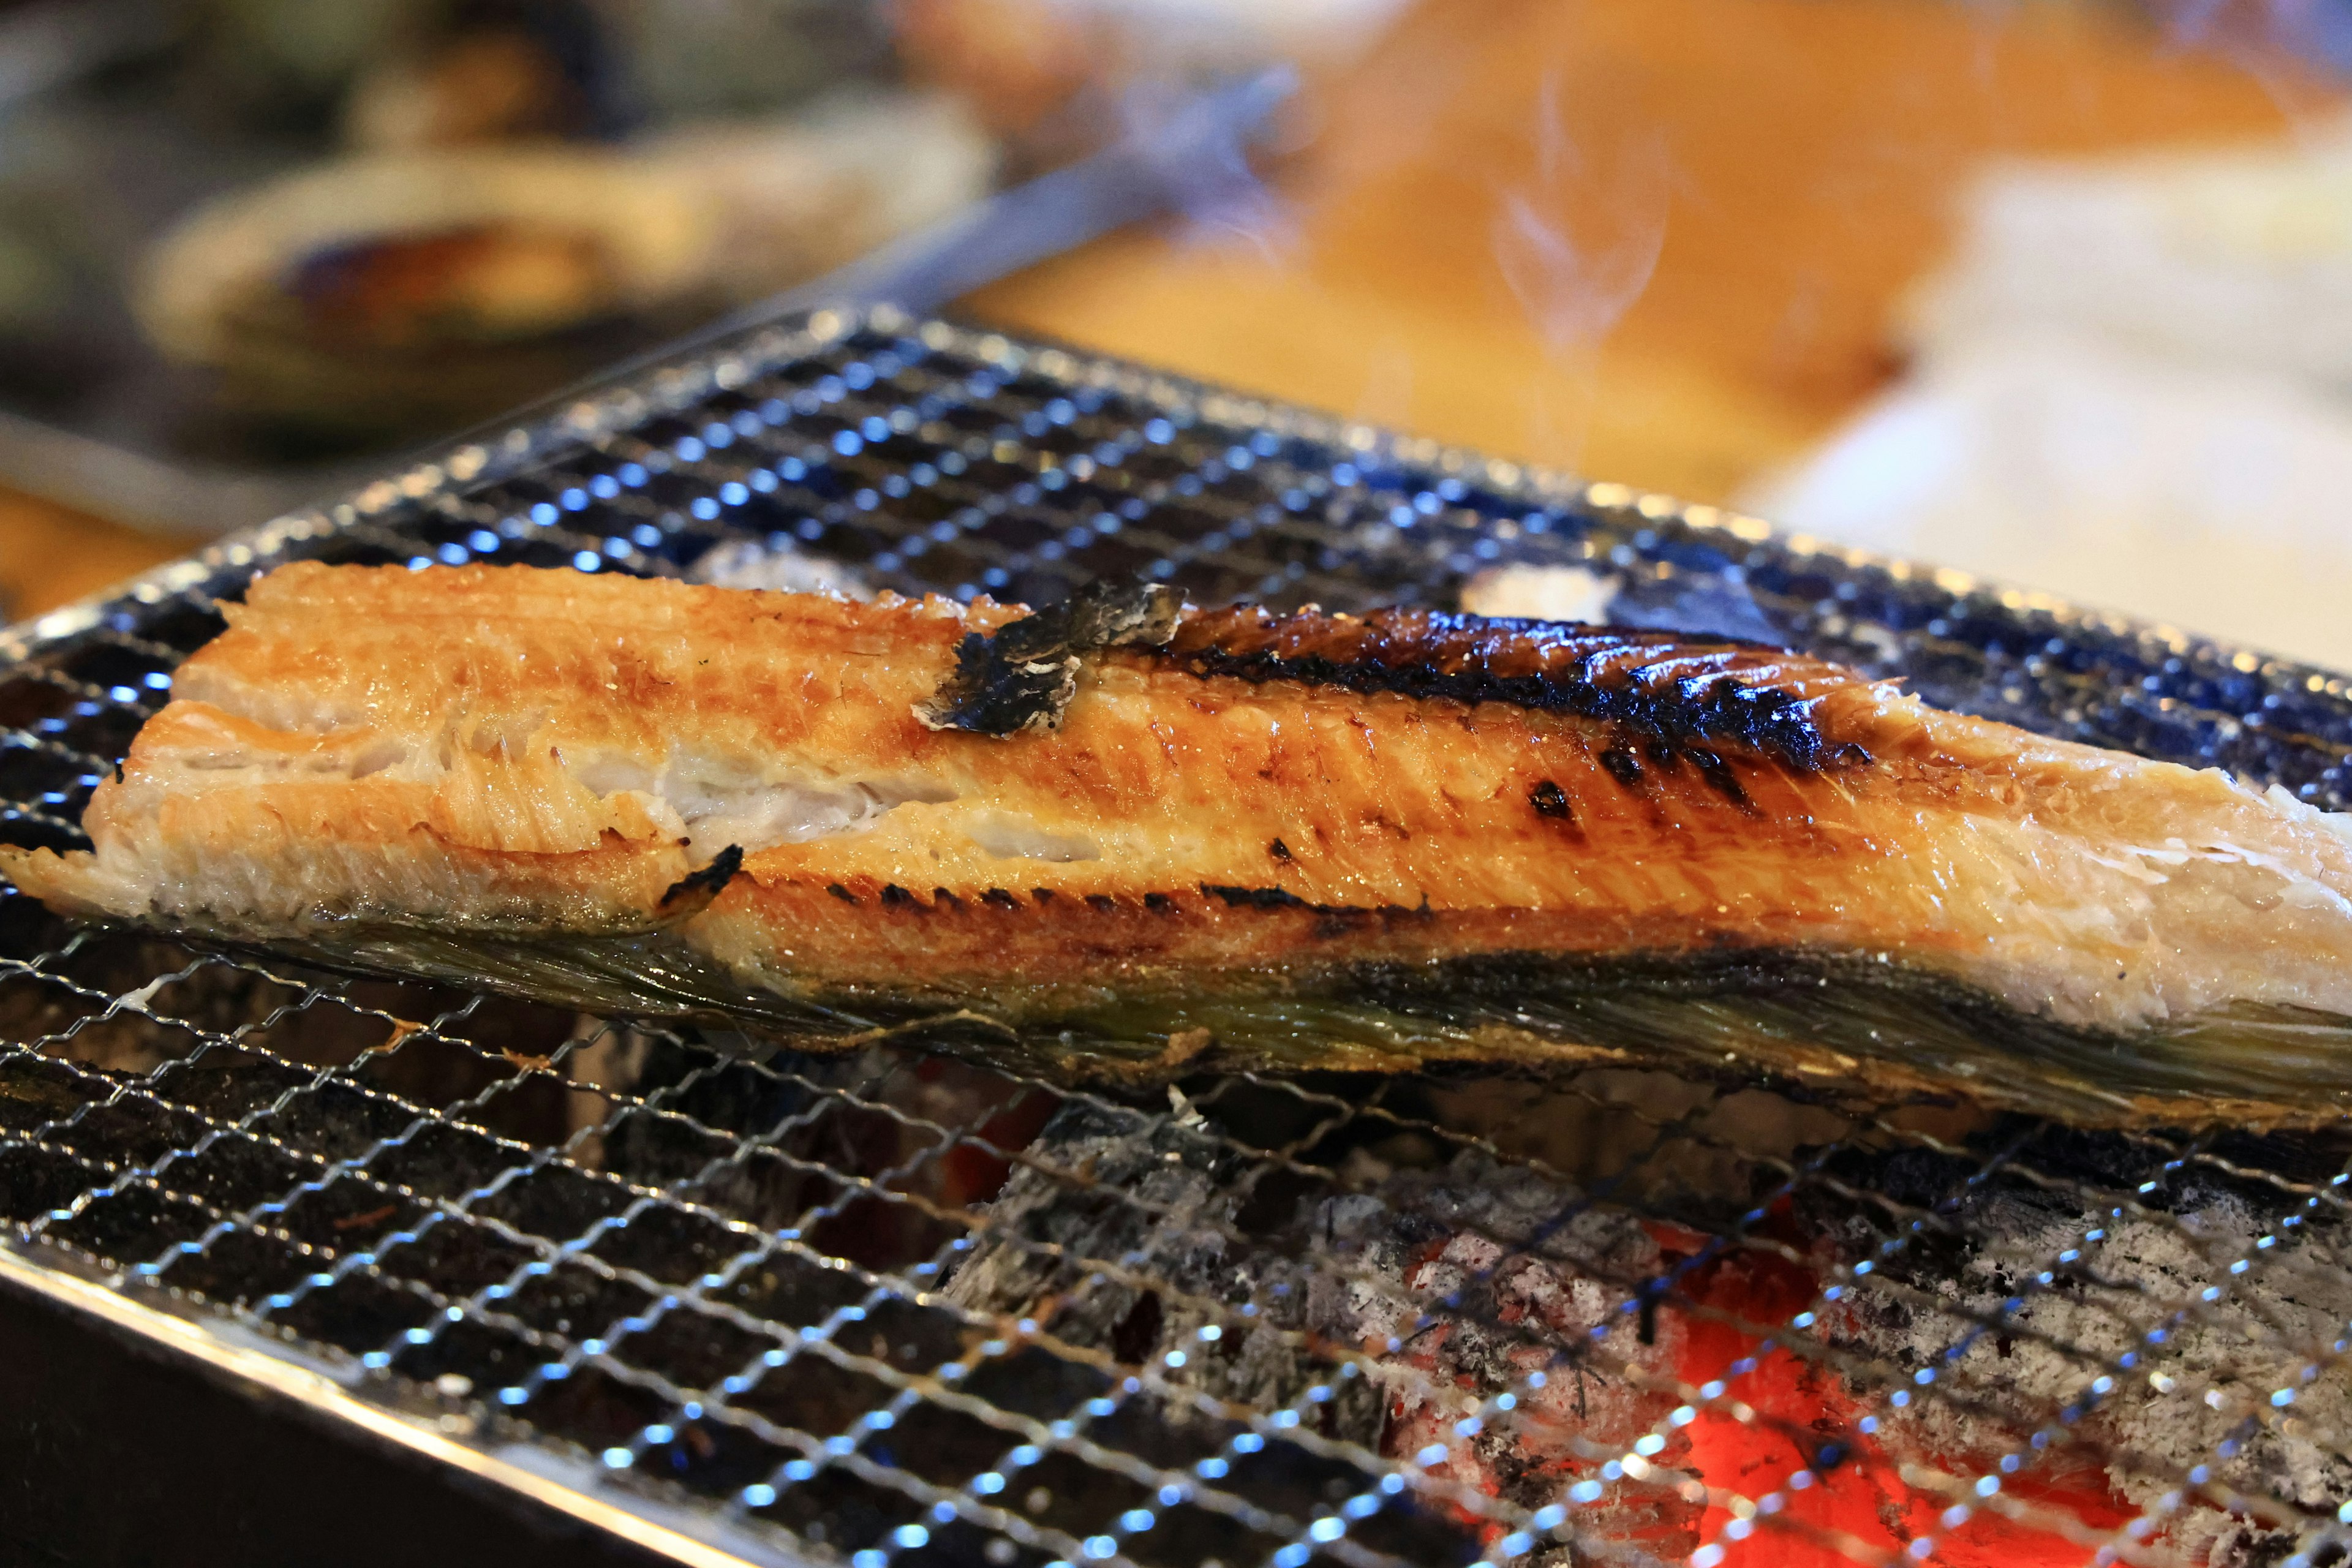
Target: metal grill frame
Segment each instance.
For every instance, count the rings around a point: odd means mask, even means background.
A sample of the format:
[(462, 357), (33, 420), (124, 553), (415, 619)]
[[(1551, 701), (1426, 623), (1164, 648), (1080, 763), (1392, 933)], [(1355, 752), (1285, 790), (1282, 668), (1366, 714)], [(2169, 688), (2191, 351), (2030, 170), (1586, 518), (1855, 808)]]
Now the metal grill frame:
[[(1275, 1567), (1390, 1568), (1412, 1557), (1366, 1542), (1386, 1512), (1415, 1506), (1482, 1522), (1484, 1556), (1497, 1563), (1568, 1546), (1598, 1561), (1653, 1561), (1587, 1526), (1589, 1506), (1628, 1490), (1679, 1495), (1697, 1483), (1650, 1460), (1696, 1418), (1773, 1426), (1726, 1384), (1661, 1378), (1618, 1333), (1662, 1302), (1844, 1376), (1890, 1421), (1915, 1399), (1989, 1418), (2015, 1442), (1971, 1473), (1906, 1472), (1914, 1491), (1948, 1500), (1947, 1532), (1981, 1513), (2077, 1531), (2000, 1484), (2054, 1453), (2088, 1452), (2167, 1486), (2156, 1503), (2094, 1543), (2122, 1560), (2168, 1560), (2136, 1544), (2186, 1507), (2231, 1508), (2292, 1535), (2305, 1560), (2336, 1539), (2334, 1504), (2240, 1489), (2216, 1468), (2105, 1452), (2082, 1428), (2119, 1381), (2158, 1378), (2162, 1397), (2226, 1402), (2251, 1431), (2295, 1436), (2352, 1467), (2352, 1435), (2297, 1429), (2296, 1389), (2345, 1375), (2352, 1322), (2272, 1321), (2258, 1354), (2203, 1385), (2163, 1371), (2166, 1348), (2269, 1277), (2339, 1276), (2326, 1233), (2343, 1217), (2352, 1137), (2320, 1136), (2335, 1172), (2271, 1169), (2221, 1133), (2121, 1137), (2092, 1181), (2051, 1158), (2059, 1130), (2024, 1125), (1974, 1142), (1923, 1131), (1904, 1107), (1835, 1102), (1853, 1133), (1791, 1155), (1761, 1151), (1709, 1121), (1721, 1099), (1654, 1114), (1580, 1079), (1560, 1092), (1649, 1128), (1601, 1172), (1553, 1173), (1568, 1207), (1527, 1235), (1504, 1236), (1486, 1278), (1524, 1258), (1580, 1269), (1612, 1292), (1615, 1316), (1578, 1355), (1674, 1403), (1641, 1441), (1575, 1449), (1598, 1479), (1533, 1509), (1316, 1432), (1314, 1415), (1352, 1380), (1397, 1376), (1392, 1357), (1318, 1345), (1325, 1373), (1285, 1407), (1213, 1413), (1258, 1442), (1289, 1445), (1353, 1470), (1363, 1485), (1317, 1513), (1265, 1507), (1200, 1465), (1172, 1469), (1088, 1436), (1129, 1400), (1200, 1401), (1183, 1377), (970, 1312), (961, 1358), (912, 1372), (839, 1346), (841, 1317), (792, 1324), (729, 1307), (723, 1293), (772, 1258), (847, 1274), (876, 1309), (895, 1300), (954, 1316), (935, 1287), (973, 1245), (1027, 1245), (925, 1195), (926, 1170), (963, 1149), (1083, 1192), (1084, 1173), (921, 1111), (911, 1058), (842, 1070), (786, 1057), (755, 1064), (686, 1038), (702, 1066), (649, 1090), (586, 1079), (605, 1117), (556, 1145), (500, 1141), (488, 1179), (434, 1194), (379, 1175), (374, 1163), (426, 1134), (473, 1137), (524, 1084), (581, 1093), (589, 1053), (661, 1032), (589, 1029), (446, 1103), (417, 1103), (362, 1083), (400, 1127), (337, 1159), (268, 1132), (283, 1106), (403, 1049), (492, 1053), (463, 1033), (477, 998), (423, 1019), (377, 1012), (388, 1040), (341, 1063), (278, 1062), (310, 1077), (239, 1118), (209, 1116), (157, 1089), (156, 1079), (208, 1050), (247, 1052), (288, 1014), (348, 1005), (336, 982), (287, 967), (198, 955), (124, 992), (74, 980), (70, 949), (0, 952), (0, 975), (75, 997), (84, 1013), (53, 1035), (0, 1044), (0, 1069), (33, 1062), (73, 1079), (76, 1110), (0, 1139), (85, 1171), (70, 1200), (0, 1229), (0, 1280), (683, 1563), (799, 1562), (807, 1545), (753, 1517), (797, 1480), (780, 1468), (718, 1500), (636, 1478), (678, 1435), (658, 1422), (601, 1451), (534, 1436), (484, 1397), (436, 1392), (388, 1371), (403, 1341), (348, 1354), (281, 1329), (278, 1316), (359, 1278), (550, 1352), (509, 1405), (533, 1410), (553, 1365), (593, 1369), (703, 1425), (731, 1426), (799, 1465), (904, 1498), (908, 1521), (849, 1554), (855, 1568), (915, 1562), (949, 1529), (1012, 1542), (1022, 1563), (1150, 1563), (1142, 1537), (1173, 1509), (1202, 1510), (1269, 1543)], [(753, 331), (151, 573), (120, 594), (0, 633), (0, 689), (33, 671), (76, 704), (53, 726), (0, 730), (0, 757), (87, 770), (109, 760), (71, 737), (153, 710), (184, 647), (147, 634), (281, 558), (571, 560), (586, 569), (676, 572), (681, 554), (795, 526), (814, 553), (855, 538), (877, 585), (1040, 599), (1104, 564), (1139, 565), (1209, 598), (1447, 601), (1468, 573), (1513, 559), (1577, 566), (1616, 578), (1619, 606), (1656, 625), (1730, 608), (1759, 630), (1913, 682), (1936, 700), (2063, 735), (2231, 768), (2337, 811), (2352, 805), (2352, 698), (2342, 677), (2012, 591), (1778, 533), (1757, 521), (1419, 442), (1090, 355), (887, 310), (822, 311)], [(841, 1193), (818, 1220), (867, 1202), (897, 1206), (946, 1235), (929, 1258), (864, 1272), (807, 1242), (811, 1221), (773, 1235), (690, 1197), (710, 1173), (606, 1194), (621, 1206), (562, 1237), (493, 1212), (539, 1178), (612, 1183), (571, 1152), (632, 1115), (677, 1119), (725, 1146), (713, 1165), (789, 1155), (789, 1135), (838, 1107), (891, 1122), (898, 1156), (873, 1171), (822, 1170)], [(1139, 1139), (1173, 1138), (1243, 1163), (1243, 1190), (1276, 1177), (1360, 1191), (1316, 1152), (1364, 1121), (1542, 1173), (1543, 1162), (1366, 1091), (1244, 1077), (1199, 1087), (1179, 1117), (1110, 1093), (1058, 1093)], [(2049, 1342), (2081, 1375), (2074, 1396), (2024, 1410), (1961, 1373), (1985, 1335), (2036, 1336), (2029, 1304), (2095, 1276), (2100, 1244), (2127, 1223), (2177, 1236), (2205, 1271), (2179, 1299), (2100, 1298), (2133, 1349)], [(940, 1486), (867, 1456), (865, 1441), (922, 1409), (950, 1410), (1002, 1432), (1007, 1451), (1060, 1455), (1159, 1497), (1090, 1535), (1039, 1522), (994, 1485)], [(227, 1309), (172, 1288), (171, 1268), (302, 1194), (363, 1173), (419, 1215), (262, 1302)], [(731, 1379), (811, 1357), (891, 1391), (851, 1432), (797, 1431), (609, 1352), (693, 1314), (771, 1345)], [(551, 1266), (592, 1264), (650, 1301), (593, 1336), (550, 1335), (506, 1314), (487, 1287), (457, 1299), (381, 1267), (443, 1226)], [(1968, 1205), (2001, 1183), (2069, 1194), (2085, 1220), (2062, 1254), (2022, 1259), (2015, 1300), (1989, 1313), (1928, 1299), (1896, 1277), (1912, 1251), (1966, 1230)], [(1869, 1246), (1822, 1272), (1822, 1296), (1786, 1321), (1756, 1322), (1690, 1297), (1685, 1282), (1727, 1258), (1790, 1254), (1765, 1221), (1778, 1201), (1829, 1195), (1869, 1219)], [(1030, 1344), (1109, 1380), (1084, 1418), (1045, 1422), (962, 1394), (958, 1377)], [(1706, 1246), (1654, 1277), (1611, 1279), (1606, 1261), (1560, 1253), (1573, 1215), (1605, 1210), (1702, 1226)], [(1818, 1318), (1868, 1292), (1951, 1321), (1957, 1336), (1938, 1362), (1899, 1365), (1809, 1333)], [(651, 1212), (689, 1214), (734, 1241), (698, 1279), (659, 1278), (596, 1259), (594, 1246)], [(240, 1139), (294, 1156), (303, 1177), (273, 1200), (221, 1209), (174, 1191), (172, 1166)], [(154, 998), (211, 966), (276, 977), (290, 1000), (261, 1023), (218, 1034), (173, 1022)], [(1761, 1174), (1745, 1215), (1709, 1219), (1643, 1186), (1658, 1162), (1705, 1149)], [(1707, 1494), (1720, 1522), (1690, 1560), (1709, 1568), (1752, 1534), (1784, 1531), (1851, 1552), (1783, 1512), (1808, 1469), (1758, 1495)], [(677, 1109), (698, 1081), (762, 1073), (800, 1109), (750, 1134), (704, 1125)], [(1840, 1174), (1858, 1139), (1952, 1161), (1955, 1174), (1934, 1202), (1901, 1201)], [(181, 1215), (193, 1238), (131, 1258), (69, 1239), (131, 1198)], [(197, 1041), (140, 1075), (77, 1058), (80, 1032), (132, 1019)], [(2267, 1195), (2252, 1244), (2200, 1231), (2170, 1199), (2200, 1180)], [(1104, 1289), (1147, 1286), (1240, 1336), (1266, 1331), (1230, 1302), (1188, 1300), (1146, 1262), (1091, 1258)], [(50, 839), (71, 832), (88, 773), (52, 798), (0, 799), (0, 828)], [(1304, 1130), (1270, 1144), (1237, 1140), (1216, 1120), (1224, 1099), (1295, 1100)], [(70, 1134), (107, 1110), (175, 1123), (159, 1155)], [(1524, 1388), (1459, 1399), (1459, 1421), (1507, 1426)], [(1183, 454), (1173, 476), (1124, 484), (1124, 467), (1160, 448)], [(893, 442), (966, 454), (961, 471), (891, 455)], [(927, 366), (929, 399), (863, 395)], [(1424, 1315), (1459, 1310), (1460, 1286), (1418, 1304)], [(1197, 1217), (1235, 1248), (1264, 1238)]]

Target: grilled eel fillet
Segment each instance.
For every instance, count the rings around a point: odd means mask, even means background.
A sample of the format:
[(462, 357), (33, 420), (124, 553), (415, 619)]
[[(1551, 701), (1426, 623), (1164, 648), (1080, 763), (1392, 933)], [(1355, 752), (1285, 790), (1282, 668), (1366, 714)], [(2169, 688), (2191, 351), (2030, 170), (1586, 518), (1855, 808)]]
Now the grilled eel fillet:
[(1090, 593), (1057, 609), (760, 593), (527, 568), (368, 569), (295, 563), (257, 581), (88, 806), (89, 852), (0, 850), (0, 871), (52, 906), (357, 964), (460, 977), (592, 1006), (740, 1018), (833, 1033), (956, 1010), (1030, 1066), (1176, 1065), (1213, 1037), (1228, 1061), (1328, 1067), (1649, 1049), (1973, 1091), (1998, 1100), (2142, 1117), (2186, 1101), (2271, 1120), (2317, 1113), (2352, 1085), (2352, 849), (2341, 820), (2221, 775), (2063, 742), (1930, 708), (1885, 684), (1794, 653), (1677, 635), (1391, 610), (1359, 616), (1183, 608), (1160, 590)]

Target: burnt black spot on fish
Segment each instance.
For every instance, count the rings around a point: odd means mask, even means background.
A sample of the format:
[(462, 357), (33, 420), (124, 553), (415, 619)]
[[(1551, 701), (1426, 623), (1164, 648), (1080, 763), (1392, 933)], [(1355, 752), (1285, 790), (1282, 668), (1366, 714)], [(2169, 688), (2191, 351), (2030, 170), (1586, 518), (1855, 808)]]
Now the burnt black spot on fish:
[(1870, 764), (1874, 760), (1870, 752), (1857, 742), (1846, 742), (1839, 747), (1830, 759), (1832, 763), (1839, 766), (1861, 766)]
[(1107, 894), (1087, 895), (1085, 900), (1089, 907), (1099, 913), (1111, 913), (1117, 910), (1118, 902), (1114, 897)]
[(953, 910), (961, 910), (964, 907), (963, 900), (949, 889), (943, 887), (934, 888), (933, 894), (934, 906)]
[(724, 848), (705, 867), (689, 874), (669, 887), (662, 896), (658, 907), (665, 912), (677, 912), (678, 908), (690, 902), (704, 906), (716, 898), (741, 869), (744, 853), (740, 846), (730, 845)]
[(1566, 794), (1556, 782), (1547, 779), (1538, 783), (1529, 793), (1529, 802), (1538, 815), (1550, 819), (1574, 822), (1574, 814)]
[(1202, 889), (1204, 893), (1221, 900), (1229, 906), (1265, 909), (1308, 907), (1306, 900), (1280, 888), (1251, 888), (1204, 883)]
[[(1666, 632), (1393, 610), (1351, 618), (1306, 613), (1278, 617), (1256, 609), (1196, 614), (1178, 626), (1164, 657), (1202, 679), (1224, 677), (1259, 683), (1280, 680), (1476, 704), (1491, 702), (1596, 719), (1670, 746), (1738, 747), (1811, 773), (1823, 765), (1825, 746), (1805, 699), (1768, 680), (1790, 656), (1756, 644)], [(1694, 675), (1660, 677), (1659, 666), (1712, 665)], [(1748, 684), (1725, 668), (1756, 669), (1767, 683)]]
[(826, 890), (836, 899), (854, 905), (859, 902), (858, 899), (839, 881), (829, 884)]
[(1034, 889), (1032, 896), (1040, 906), (1049, 904), (1056, 898), (1055, 889), (1041, 887)]
[(1639, 759), (1631, 751), (1612, 746), (1600, 752), (1598, 759), (1604, 769), (1622, 786), (1632, 789), (1642, 783), (1643, 775)]
[(1020, 907), (1017, 898), (1008, 890), (999, 888), (991, 888), (982, 894), (982, 902), (995, 907), (1008, 909), (1016, 909)]
[(880, 895), (885, 907), (898, 908), (919, 907), (919, 901), (909, 890), (897, 884), (885, 885)]
[(1281, 838), (1272, 840), (1268, 851), (1275, 859), (1286, 863), (1291, 863), (1294, 859), (1292, 852)]
[(1164, 645), (1175, 625), (1181, 602), (1175, 591), (1157, 584), (1099, 582), (1081, 585), (1068, 599), (1003, 626), (992, 635), (967, 634), (958, 645), (955, 668), (930, 699), (915, 706), (916, 717), (929, 727), (1003, 737), (1031, 729), (1055, 728), (1074, 693), (1081, 655), (1110, 647)]
[[(1387, 907), (1378, 910), (1361, 906), (1313, 903), (1280, 888), (1253, 888), (1203, 883), (1202, 892), (1223, 900), (1228, 907), (1264, 910), (1301, 910), (1319, 917), (1311, 934), (1326, 938), (1353, 931), (1365, 921), (1377, 916), (1384, 918), (1391, 912)], [(1398, 910), (1398, 913), (1417, 916), (1418, 911)]]
[(1143, 900), (1145, 908), (1150, 911), (1160, 914), (1172, 913), (1175, 909), (1174, 901), (1166, 893), (1151, 892), (1146, 894)]
[(1676, 765), (1678, 759), (1677, 751), (1671, 743), (1653, 740), (1642, 749), (1651, 763), (1661, 769), (1670, 771)]
[(1694, 750), (1687, 753), (1706, 782), (1734, 805), (1745, 808), (1751, 808), (1749, 798), (1728, 763), (1716, 753), (1702, 750)]

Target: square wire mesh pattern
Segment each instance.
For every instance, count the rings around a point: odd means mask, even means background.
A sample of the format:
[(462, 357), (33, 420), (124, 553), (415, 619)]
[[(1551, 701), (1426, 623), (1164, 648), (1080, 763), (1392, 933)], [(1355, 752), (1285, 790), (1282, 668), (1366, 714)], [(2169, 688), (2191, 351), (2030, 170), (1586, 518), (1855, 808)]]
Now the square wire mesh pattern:
[[(353, 981), (62, 922), (12, 891), (0, 898), (0, 1206), (18, 1256), (333, 1372), (360, 1397), (494, 1456), (528, 1444), (584, 1493), (669, 1520), (740, 1556), (900, 1565), (1600, 1563), (2334, 1562), (2352, 1484), (2352, 1268), (2341, 1256), (2352, 1136), (2085, 1132), (2020, 1116), (1612, 1069), (1540, 1085), (1501, 1079), (1200, 1076), (1163, 1097), (1076, 1091), (906, 1051), (833, 1058), (392, 981)], [(1451, 603), (1465, 575), (1504, 560), (1580, 567), (1611, 582), (1615, 619), (1766, 636), (1908, 678), (1933, 700), (2054, 732), (2235, 770), (2341, 810), (2352, 766), (2352, 707), (2339, 679), (1774, 535), (1753, 522), (1386, 437), (1119, 365), (933, 322), (824, 314), (761, 331), (164, 572), (109, 605), (54, 616), (0, 645), (0, 833), (63, 847), (93, 788), (250, 573), (277, 560), (517, 562), (673, 574), (742, 547), (824, 556), (877, 586), (1044, 601), (1096, 573), (1147, 573), (1207, 601)]]

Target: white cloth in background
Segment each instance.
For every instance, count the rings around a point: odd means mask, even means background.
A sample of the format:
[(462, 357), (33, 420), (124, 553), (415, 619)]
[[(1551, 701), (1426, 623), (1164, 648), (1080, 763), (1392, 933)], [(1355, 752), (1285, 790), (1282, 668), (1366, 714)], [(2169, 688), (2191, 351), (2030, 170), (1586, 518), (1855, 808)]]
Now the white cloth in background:
[(1995, 165), (1966, 196), (1956, 249), (1948, 262), (1916, 292), (1900, 330), (1924, 361), (1966, 350), (1982, 337), (2032, 328), (2056, 329), (2183, 363), (2263, 369), (2352, 391), (2352, 122), (2288, 142), (2221, 151), (2145, 153), (2099, 160), (2053, 160)]
[(1927, 561), (2315, 662), (2352, 668), (2352, 406), (2289, 380), (2255, 372), (2190, 369), (2080, 340), (2011, 336), (1945, 355), (1870, 408), (1795, 472), (1748, 498), (1748, 510), (1811, 533), (1899, 556)]
[(1908, 317), (1916, 368), (1801, 463), (1741, 498), (1743, 507), (1800, 531), (1989, 576), (2296, 658), (2352, 668), (2352, 132), (2333, 133), (2294, 147), (2009, 168), (1990, 174), (1971, 199), (1952, 263), (1923, 288)]

